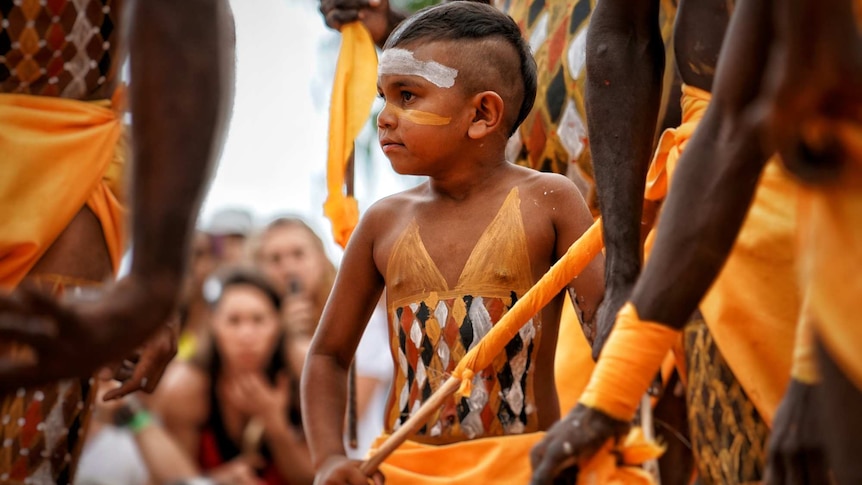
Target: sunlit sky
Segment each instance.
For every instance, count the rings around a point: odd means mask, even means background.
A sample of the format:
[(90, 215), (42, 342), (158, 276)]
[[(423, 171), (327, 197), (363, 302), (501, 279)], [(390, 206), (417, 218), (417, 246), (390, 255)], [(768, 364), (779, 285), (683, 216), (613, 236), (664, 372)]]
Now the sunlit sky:
[[(319, 13), (316, 0), (231, 0), (237, 28), (237, 74), (234, 110), (222, 158), (202, 211), (200, 223), (204, 225), (220, 208), (235, 207), (248, 209), (254, 214), (258, 223), (265, 223), (275, 215), (289, 213), (304, 216), (329, 239), (329, 227), (322, 215), (325, 181), (324, 171), (327, 140), (328, 102), (340, 34), (327, 29)], [(404, 181), (398, 182), (375, 143), (371, 143), (374, 153), (372, 167), (360, 167), (357, 176), (357, 195), (363, 208), (374, 199), (403, 187)], [(377, 138), (369, 127), (364, 136)]]

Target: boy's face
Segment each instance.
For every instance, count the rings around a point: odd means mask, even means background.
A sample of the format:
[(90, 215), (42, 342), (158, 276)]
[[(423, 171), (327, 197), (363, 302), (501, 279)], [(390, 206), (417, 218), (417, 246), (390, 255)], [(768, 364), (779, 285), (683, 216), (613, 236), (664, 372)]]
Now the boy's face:
[(381, 146), (396, 172), (403, 174), (422, 175), (433, 175), (439, 170), (444, 170), (462, 142), (467, 139), (467, 130), (470, 121), (468, 100), (458, 83), (458, 72), (448, 60), (452, 44), (445, 42), (433, 42), (412, 48), (388, 48), (381, 56), (378, 81), (378, 92), (386, 102), (378, 117), (378, 135)]

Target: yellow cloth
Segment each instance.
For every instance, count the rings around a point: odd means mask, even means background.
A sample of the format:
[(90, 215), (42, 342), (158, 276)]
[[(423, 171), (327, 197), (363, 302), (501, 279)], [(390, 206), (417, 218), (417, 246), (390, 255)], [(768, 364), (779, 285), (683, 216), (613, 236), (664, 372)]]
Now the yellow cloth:
[(460, 360), (452, 375), (462, 381), (458, 393), (462, 396), (470, 395), (474, 371), (484, 369), (490, 365), (495, 357), (518, 332), (521, 326), (535, 315), (549, 302), (598, 255), (602, 247), (601, 219), (598, 219), (569, 249), (527, 293), (500, 319), (481, 341)]
[(327, 181), (328, 197), (324, 204), (324, 213), (330, 219), (334, 238), (339, 245), (345, 247), (358, 221), (358, 204), (352, 196), (343, 194), (345, 172), (350, 156), (353, 151), (353, 143), (368, 117), (373, 100), (376, 94), (377, 64), (376, 49), (368, 31), (360, 22), (353, 22), (342, 27), (342, 44), (337, 63), (330, 108), (330, 125), (327, 167)]
[(581, 327), (579, 319), (569, 298), (565, 298), (561, 316), (554, 364), (555, 374), (555, 382), (561, 413), (565, 414), (575, 406), (589, 380), (595, 366), (592, 356), (592, 350)]
[[(800, 254), (807, 307), (816, 334), (829, 354), (856, 387), (862, 390), (862, 327), (859, 323), (859, 311), (857, 307), (862, 290), (862, 188), (862, 150), (859, 142), (862, 138), (862, 123), (855, 126), (856, 145), (846, 143), (847, 139), (842, 140), (850, 158), (838, 183), (821, 187), (811, 187), (803, 190), (799, 213)], [(850, 135), (852, 128), (848, 123), (844, 128), (845, 137)]]
[(84, 102), (66, 99), (26, 95), (0, 94), (0, 194), (0, 288), (15, 288), (86, 203), (100, 221), (114, 269), (119, 267), (124, 241), (124, 215), (119, 188), (124, 159), (121, 118), (110, 107), (110, 101)]
[[(700, 305), (700, 309), (720, 350), (731, 369), (766, 422), (770, 424), (789, 380), (795, 331), (800, 306), (795, 264), (795, 230), (798, 186), (783, 169), (776, 157), (768, 163), (763, 173), (751, 207), (725, 266)], [(660, 201), (666, 194), (678, 159), (704, 113), (711, 97), (709, 93), (690, 86), (683, 86), (683, 125), (662, 135), (648, 178), (646, 198)], [(654, 234), (650, 234), (648, 241), (654, 240)]]
[[(544, 433), (534, 433), (468, 440), (448, 445), (428, 445), (409, 440), (405, 442), (383, 462), (380, 468), (386, 479), (387, 485), (437, 485), (506, 484), (519, 485), (529, 483), (531, 474), (530, 449), (544, 437)], [(383, 434), (372, 445), (370, 454), (374, 454), (388, 436)]]

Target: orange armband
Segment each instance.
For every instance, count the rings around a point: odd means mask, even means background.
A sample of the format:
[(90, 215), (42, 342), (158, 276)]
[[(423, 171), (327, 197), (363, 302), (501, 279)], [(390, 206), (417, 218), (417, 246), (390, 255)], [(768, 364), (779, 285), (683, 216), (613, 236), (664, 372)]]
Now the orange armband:
[(649, 387), (668, 352), (680, 337), (680, 331), (659, 323), (641, 321), (633, 304), (629, 301), (618, 313), (615, 326), (594, 370), (591, 379), (580, 400), (581, 404), (598, 410), (618, 420), (628, 422), (634, 417), (642, 397)]

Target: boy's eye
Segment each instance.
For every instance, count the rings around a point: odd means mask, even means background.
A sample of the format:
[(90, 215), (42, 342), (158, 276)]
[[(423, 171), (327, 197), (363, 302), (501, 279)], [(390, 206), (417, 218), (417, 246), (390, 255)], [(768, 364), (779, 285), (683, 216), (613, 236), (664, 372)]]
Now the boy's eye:
[(378, 97), (379, 98), (385, 100), (385, 96), (382, 91), (378, 91), (377, 95)]
[(413, 93), (412, 93), (408, 91), (402, 91), (401, 94), (403, 100), (406, 101), (410, 101), (414, 97)]

